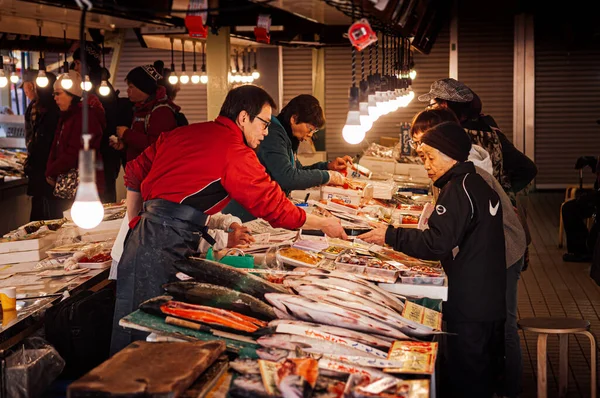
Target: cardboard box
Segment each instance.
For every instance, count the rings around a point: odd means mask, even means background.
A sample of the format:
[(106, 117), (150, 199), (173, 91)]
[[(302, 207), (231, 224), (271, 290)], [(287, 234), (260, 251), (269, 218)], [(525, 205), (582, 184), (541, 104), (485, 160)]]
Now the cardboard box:
[(328, 200), (334, 198), (342, 200), (346, 203), (358, 206), (360, 205), (363, 195), (362, 191), (353, 190), (330, 186), (321, 186), (321, 200)]
[(19, 263), (28, 262), (36, 262), (41, 260), (47, 257), (46, 251), (52, 248), (53, 244), (51, 244), (46, 247), (40, 248), (35, 250), (18, 252), (12, 252), (8, 253), (0, 254), (0, 265)]
[(392, 159), (385, 159), (374, 157), (368, 156), (364, 156), (360, 159), (359, 164), (367, 168), (374, 173), (385, 173), (394, 174), (395, 172), (396, 161)]
[(57, 233), (52, 231), (38, 239), (18, 240), (8, 242), (4, 242), (0, 243), (0, 254), (8, 253), (23, 252), (38, 250), (42, 248), (45, 248), (53, 244), (57, 237)]

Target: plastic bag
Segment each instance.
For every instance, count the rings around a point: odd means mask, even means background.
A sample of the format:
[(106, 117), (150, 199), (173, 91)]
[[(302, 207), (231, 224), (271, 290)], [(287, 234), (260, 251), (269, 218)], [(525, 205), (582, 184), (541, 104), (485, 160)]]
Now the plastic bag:
[(16, 351), (6, 359), (6, 386), (7, 396), (13, 398), (27, 398), (40, 396), (61, 373), (65, 367), (65, 362), (55, 349), (43, 339), (39, 337), (34, 337), (26, 340), (22, 347)]

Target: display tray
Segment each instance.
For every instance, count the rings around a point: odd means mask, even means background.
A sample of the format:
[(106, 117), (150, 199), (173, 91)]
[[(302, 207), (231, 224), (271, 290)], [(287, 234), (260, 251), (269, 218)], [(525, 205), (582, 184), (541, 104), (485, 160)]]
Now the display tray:
[(12, 252), (8, 253), (0, 254), (0, 265), (20, 263), (27, 262), (36, 262), (46, 257), (46, 251), (52, 247), (52, 243), (46, 247), (28, 251)]
[(323, 262), (324, 258), (322, 255), (315, 253), (302, 250), (295, 248), (286, 248), (280, 250), (279, 254), (281, 258), (284, 263), (291, 266), (302, 267), (316, 267)]
[(42, 236), (38, 238), (30, 239), (20, 239), (7, 241), (3, 241), (3, 239), (0, 239), (0, 254), (8, 253), (21, 252), (33, 251), (48, 247), (55, 241), (56, 237), (56, 232), (49, 231)]

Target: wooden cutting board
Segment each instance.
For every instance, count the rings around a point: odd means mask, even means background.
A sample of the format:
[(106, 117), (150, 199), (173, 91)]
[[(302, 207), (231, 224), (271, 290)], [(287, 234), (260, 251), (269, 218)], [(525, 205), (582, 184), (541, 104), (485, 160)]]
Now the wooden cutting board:
[(212, 341), (208, 342), (135, 342), (131, 344), (69, 386), (67, 396), (71, 398), (86, 397), (146, 397), (150, 398), (177, 397), (185, 391), (204, 371), (210, 367), (225, 350), (225, 343), (221, 341)]

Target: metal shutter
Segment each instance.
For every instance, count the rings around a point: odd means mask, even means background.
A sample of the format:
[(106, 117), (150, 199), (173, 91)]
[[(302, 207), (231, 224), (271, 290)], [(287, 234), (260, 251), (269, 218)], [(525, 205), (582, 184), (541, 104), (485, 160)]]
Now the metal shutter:
[[(135, 67), (146, 64), (151, 64), (157, 60), (162, 60), (168, 68), (171, 62), (170, 51), (142, 48), (136, 38), (132, 37), (128, 35), (124, 42), (118, 66), (116, 79), (113, 86), (121, 91), (121, 96), (126, 96), (126, 84), (124, 80), (128, 72)], [(183, 85), (174, 102), (181, 107), (181, 112), (184, 113), (190, 123), (194, 123), (206, 121), (207, 117), (207, 93), (206, 85), (188, 83), (187, 85)], [(180, 68), (181, 60), (181, 56), (180, 52), (175, 52), (175, 63), (177, 72)], [(186, 68), (189, 74), (192, 70), (192, 63), (186, 63)], [(186, 54), (186, 61), (193, 60), (191, 54)]]
[(282, 48), (283, 60), (283, 104), (278, 104), (281, 109), (293, 98), (301, 94), (312, 94), (312, 49), (306, 48)]
[[(325, 52), (325, 69), (326, 77), (325, 88), (326, 92), (325, 97), (326, 104), (325, 109), (327, 122), (326, 145), (329, 158), (347, 154), (352, 155), (360, 153), (372, 142), (378, 142), (381, 136), (398, 137), (400, 133), (400, 122), (410, 122), (415, 114), (424, 109), (424, 104), (419, 102), (416, 97), (427, 92), (432, 82), (448, 76), (449, 64), (449, 32), (446, 27), (440, 34), (430, 54), (428, 55), (415, 54), (415, 67), (417, 71), (417, 76), (412, 86), (416, 96), (407, 108), (401, 108), (396, 111), (378, 119), (371, 130), (367, 133), (365, 141), (358, 145), (350, 145), (343, 140), (341, 132), (345, 122), (348, 109), (348, 97), (351, 84), (351, 48), (327, 48)], [(360, 54), (357, 52), (357, 84), (361, 77)], [(365, 73), (369, 75), (368, 58), (368, 50), (365, 50)], [(380, 64), (382, 59), (380, 54)]]
[[(584, 155), (598, 155), (600, 144), (600, 127), (595, 121), (600, 118), (600, 50), (597, 46), (585, 48), (577, 43), (570, 48), (565, 45), (563, 37), (557, 36), (561, 31), (550, 34), (536, 25), (535, 33), (535, 159), (538, 169), (536, 185), (541, 188), (556, 188), (578, 183), (578, 174), (574, 167), (577, 157)], [(593, 183), (595, 176), (587, 169), (584, 175), (585, 183)]]
[[(514, 15), (495, 13), (479, 13), (475, 15), (460, 10), (458, 22), (458, 79), (476, 92), (483, 102), (483, 113), (490, 115), (495, 119), (503, 133), (512, 141), (513, 131), (513, 76), (514, 68), (513, 64), (514, 50)], [(486, 18), (485, 15), (492, 15), (494, 19)]]

